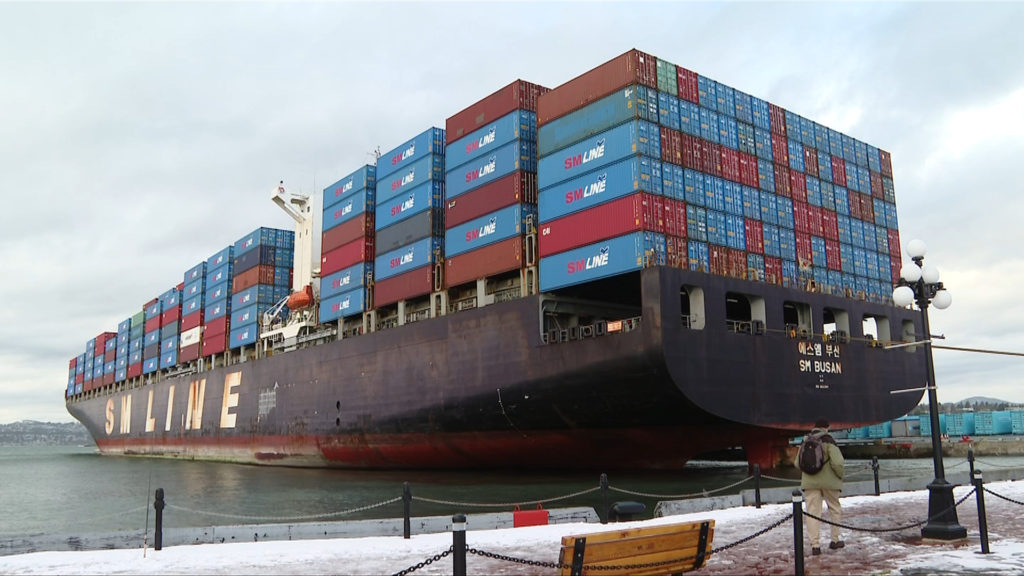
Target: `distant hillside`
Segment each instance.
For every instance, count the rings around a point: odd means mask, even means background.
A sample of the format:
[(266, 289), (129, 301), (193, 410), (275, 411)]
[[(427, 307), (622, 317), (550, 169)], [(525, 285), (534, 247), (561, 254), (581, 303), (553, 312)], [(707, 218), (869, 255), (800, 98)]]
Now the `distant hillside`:
[(965, 407), (969, 407), (981, 405), (1001, 405), (1005, 404), (1007, 405), (1011, 404), (1010, 402), (996, 398), (980, 396), (974, 396), (962, 400), (953, 404), (956, 406)]
[(55, 423), (24, 420), (8, 424), (0, 424), (0, 445), (90, 445), (94, 443), (84, 426), (80, 422), (62, 423)]

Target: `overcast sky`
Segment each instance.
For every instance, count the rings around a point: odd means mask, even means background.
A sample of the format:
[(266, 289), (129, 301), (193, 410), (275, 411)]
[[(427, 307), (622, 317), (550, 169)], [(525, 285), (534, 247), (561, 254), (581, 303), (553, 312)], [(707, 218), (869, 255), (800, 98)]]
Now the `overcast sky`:
[[(384, 152), (519, 77), (551, 88), (635, 46), (892, 152), (902, 245), (918, 236), (930, 246), (926, 261), (938, 266), (954, 300), (949, 310), (931, 312), (932, 330), (955, 346), (1024, 352), (1024, 195), (1024, 64), (1024, 5), (1017, 3), (501, 3), (45, 3), (0, 3), (0, 231), (0, 423), (26, 419), (69, 421), (63, 402), (68, 359), (83, 352), (86, 341), (141, 309), (142, 304), (181, 281), (184, 272), (259, 225), (291, 228), (291, 221), (269, 199), (270, 189), (283, 178), (290, 190), (314, 193), (371, 160), (378, 145)], [(1024, 358), (936, 350), (935, 358), (940, 402), (982, 394), (1024, 403)]]

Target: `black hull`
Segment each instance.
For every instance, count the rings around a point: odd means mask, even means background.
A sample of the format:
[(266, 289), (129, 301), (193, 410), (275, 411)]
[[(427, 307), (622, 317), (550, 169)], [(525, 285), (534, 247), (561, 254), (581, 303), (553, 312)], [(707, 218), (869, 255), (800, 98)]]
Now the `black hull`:
[[(859, 319), (866, 315), (883, 317), (900, 330), (910, 321), (920, 334), (920, 316), (911, 311), (873, 303), (672, 268), (655, 267), (624, 280), (640, 286), (636, 329), (549, 343), (541, 312), (548, 296), (532, 296), (186, 376), (133, 382), (127, 389), (93, 391), (68, 401), (68, 411), (88, 427), (102, 452), (282, 465), (357, 468), (679, 468), (699, 453), (743, 445), (750, 460), (771, 467), (787, 438), (803, 433), (817, 417), (829, 418), (835, 428), (860, 426), (900, 417), (918, 404), (921, 394), (890, 394), (894, 390), (918, 387), (925, 377), (925, 354), (908, 348), (886, 350), (861, 337)], [(745, 293), (764, 305), (766, 331), (727, 320), (725, 294)], [(843, 310), (853, 319), (849, 343), (822, 342), (822, 309)], [(808, 333), (788, 330), (782, 311), (785, 301), (806, 302), (815, 321)], [(703, 294), (703, 329), (686, 327), (681, 285)]]

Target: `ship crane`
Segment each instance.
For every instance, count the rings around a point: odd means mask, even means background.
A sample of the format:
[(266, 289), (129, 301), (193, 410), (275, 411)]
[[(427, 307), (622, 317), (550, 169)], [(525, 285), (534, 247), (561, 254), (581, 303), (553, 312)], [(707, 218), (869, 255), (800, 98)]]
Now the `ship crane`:
[[(278, 302), (270, 309), (265, 312), (262, 319), (263, 331), (261, 335), (265, 349), (276, 342), (282, 342), (285, 348), (292, 348), (297, 345), (300, 334), (306, 333), (317, 326), (317, 311), (318, 291), (314, 285), (313, 254), (313, 215), (309, 196), (287, 192), (282, 181), (271, 192), (271, 199), (295, 221), (292, 290), (290, 295)], [(287, 309), (287, 319), (281, 318)]]

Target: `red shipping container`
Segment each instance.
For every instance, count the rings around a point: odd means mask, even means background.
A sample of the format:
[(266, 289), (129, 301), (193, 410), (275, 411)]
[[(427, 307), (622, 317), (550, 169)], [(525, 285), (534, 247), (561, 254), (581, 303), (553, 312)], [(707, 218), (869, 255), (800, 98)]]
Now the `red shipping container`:
[(365, 212), (361, 215), (346, 221), (339, 225), (334, 227), (323, 233), (321, 253), (325, 253), (335, 249), (343, 245), (363, 237), (372, 237), (374, 233), (374, 228), (375, 216), (372, 210), (369, 212)]
[(575, 110), (579, 109), (623, 87), (637, 83), (657, 89), (657, 58), (636, 50), (631, 50), (569, 81), (550, 91), (540, 95), (537, 106), (538, 126), (541, 126)]
[(894, 229), (887, 229), (888, 243), (891, 257), (899, 261), (901, 260), (901, 250), (898, 230)]
[(789, 162), (788, 142), (784, 135), (776, 133), (772, 133), (771, 136), (772, 143), (773, 163), (788, 166)]
[(810, 233), (796, 232), (795, 237), (797, 260), (798, 265), (802, 267), (811, 267), (813, 260), (813, 251)]
[(549, 91), (547, 88), (519, 79), (489, 95), (450, 117), (446, 121), (446, 144), (450, 144), (480, 128), (484, 125), (500, 118), (517, 109), (537, 110), (537, 102), (540, 95)]
[(667, 260), (667, 265), (673, 267), (684, 269), (688, 269), (688, 248), (686, 239), (676, 236), (666, 236)]
[(851, 190), (848, 193), (848, 199), (850, 216), (853, 218), (861, 219), (861, 203), (859, 199), (859, 193)]
[(157, 330), (161, 327), (161, 316), (156, 316), (145, 321), (144, 328), (145, 332), (151, 332)]
[(109, 386), (114, 384), (115, 377), (115, 373), (109, 373), (103, 375), (102, 382), (102, 386)]
[(884, 191), (881, 174), (877, 172), (870, 171), (870, 183), (871, 195), (875, 198), (884, 199)]
[(182, 318), (180, 330), (182, 333), (198, 326), (202, 325), (204, 316), (204, 310), (197, 310), (197, 311), (187, 315)]
[(184, 347), (179, 350), (178, 357), (179, 364), (196, 360), (201, 356), (201, 343), (197, 343), (192, 345)]
[(823, 228), (823, 234), (826, 239), (839, 241), (838, 228), (838, 218), (836, 213), (827, 209), (821, 209)]
[[(773, 135), (778, 134), (784, 139), (787, 137), (785, 118), (785, 110), (777, 105), (769, 103), (770, 130)], [(775, 146), (775, 141), (773, 137), (773, 150)]]
[(849, 193), (859, 198), (861, 206), (861, 219), (872, 224), (874, 223), (874, 214), (873, 201), (871, 196), (858, 193), (851, 192)]
[(230, 315), (225, 315), (207, 322), (204, 326), (203, 332), (204, 334), (204, 338), (211, 337), (221, 334), (225, 334), (229, 331), (230, 325)]
[(722, 176), (721, 153), (721, 145), (701, 140), (702, 149), (701, 154), (702, 171), (709, 174), (720, 177)]
[(738, 152), (740, 167), (741, 183), (752, 188), (759, 188), (759, 180), (758, 165), (756, 156), (742, 152)]
[(827, 268), (831, 270), (841, 271), (841, 258), (840, 243), (836, 240), (825, 239), (826, 247), (826, 256)]
[(795, 201), (793, 203), (794, 227), (797, 232), (810, 233), (809, 207), (805, 202)]
[(746, 278), (748, 270), (748, 261), (747, 254), (744, 250), (728, 249), (729, 265), (729, 275), (738, 278)]
[(804, 146), (803, 149), (805, 173), (809, 174), (815, 177), (819, 177), (818, 157), (816, 149)]
[(201, 345), (201, 351), (204, 356), (223, 353), (227, 348), (229, 336), (229, 333), (225, 332), (225, 333), (210, 335), (204, 333)]
[(143, 305), (142, 310), (145, 310), (154, 305), (159, 301), (158, 297), (147, 302)]
[(765, 281), (773, 284), (780, 285), (783, 283), (782, 276), (782, 262), (781, 258), (771, 257), (765, 257)]
[[(779, 196), (793, 198), (791, 183), (792, 174), (795, 173), (799, 175), (801, 173), (795, 172), (791, 172), (787, 166), (777, 164), (773, 164), (775, 189), (775, 193)], [(806, 195), (801, 200), (806, 201)], [(804, 177), (800, 175), (801, 179)]]
[(845, 161), (841, 158), (832, 155), (832, 168), (833, 182), (838, 185), (845, 187), (847, 186), (846, 172), (845, 167)]
[(473, 219), (517, 203), (526, 203), (537, 204), (537, 178), (536, 173), (519, 171), (446, 201), (445, 225), (448, 229)]
[(749, 218), (745, 218), (745, 234), (747, 251), (756, 254), (763, 254), (764, 250), (763, 241), (763, 223), (759, 220)]
[(891, 154), (883, 150), (879, 150), (881, 167), (881, 171), (882, 175), (892, 178), (893, 176), (891, 161)]
[(321, 277), (340, 271), (359, 262), (373, 261), (374, 255), (373, 239), (364, 237), (351, 242), (324, 254), (321, 259)]
[(141, 376), (143, 364), (141, 362), (133, 364), (127, 366), (126, 374), (127, 378), (133, 378)]
[(810, 231), (812, 235), (823, 237), (825, 236), (823, 217), (823, 213), (825, 210), (816, 206), (809, 206)]
[(116, 350), (107, 350), (102, 356), (104, 362), (111, 362), (116, 360)]
[(668, 235), (684, 238), (687, 236), (687, 228), (686, 205), (684, 201), (670, 198), (664, 198), (664, 233)]
[(691, 169), (699, 170), (701, 166), (700, 153), (700, 148), (698, 144), (699, 139), (691, 135), (685, 134), (681, 134), (681, 140), (682, 166)]
[(434, 264), (428, 265), (376, 282), (374, 288), (374, 299), (373, 306), (378, 307), (385, 306), (399, 301), (426, 295), (433, 291), (434, 281)]
[(794, 201), (807, 202), (806, 183), (806, 178), (804, 174), (797, 171), (788, 171), (791, 197)]
[(729, 249), (723, 246), (709, 244), (710, 270), (712, 274), (727, 276), (729, 271), (729, 266), (730, 262), (729, 255)]
[(477, 249), (454, 256), (445, 260), (445, 284), (448, 288), (522, 268), (524, 260), (523, 241), (522, 236), (516, 236), (503, 241), (487, 245)]
[(84, 383), (84, 374), (76, 374), (74, 380), (76, 384), (80, 384)]
[(890, 265), (892, 281), (893, 284), (897, 284), (901, 278), (902, 264), (902, 259), (898, 256), (892, 256), (890, 259)]
[(738, 151), (724, 146), (719, 148), (720, 154), (720, 160), (722, 173), (722, 177), (734, 182), (741, 182), (740, 175), (739, 160)]
[(232, 281), (232, 289), (233, 293), (237, 293), (258, 284), (266, 284), (273, 285), (275, 278), (275, 267), (272, 265), (265, 265), (261, 264), (246, 271), (235, 275)]
[(662, 215), (664, 211), (663, 203), (660, 213), (655, 202), (659, 197), (640, 192), (632, 194), (543, 224), (538, 229), (539, 255), (545, 257), (578, 247), (641, 230), (659, 232), (663, 231)]
[(70, 359), (69, 364), (69, 370), (77, 367), (77, 357), (75, 357)]
[(161, 315), (161, 326), (168, 326), (177, 323), (181, 315), (181, 306), (180, 303), (172, 307), (164, 310)]
[(699, 85), (697, 73), (679, 66), (677, 66), (677, 85), (678, 97), (693, 103), (699, 104)]
[(184, 281), (183, 281), (176, 285), (176, 289), (179, 293), (183, 291), (184, 289)]

